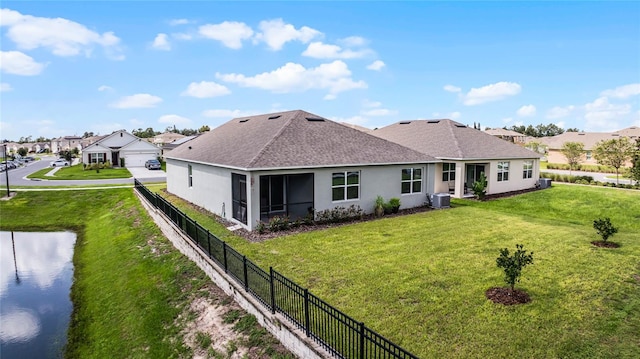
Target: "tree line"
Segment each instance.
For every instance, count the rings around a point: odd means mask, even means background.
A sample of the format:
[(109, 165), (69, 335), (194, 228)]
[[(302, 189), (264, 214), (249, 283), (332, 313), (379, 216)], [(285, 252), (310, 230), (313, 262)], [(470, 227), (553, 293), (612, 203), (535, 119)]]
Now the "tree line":
[(169, 132), (174, 133), (181, 134), (185, 136), (190, 136), (205, 132), (210, 131), (210, 127), (208, 125), (204, 125), (197, 129), (190, 129), (186, 128), (181, 130), (177, 129), (175, 125), (173, 126), (168, 126), (163, 132), (157, 131), (150, 127), (146, 129), (138, 128), (136, 131), (135, 129), (131, 131), (132, 134), (140, 138), (150, 138), (165, 132)]
[(555, 136), (561, 134), (565, 132), (579, 132), (579, 129), (573, 128), (564, 129), (554, 124), (550, 124), (546, 125), (540, 124), (536, 126), (530, 125), (526, 126), (522, 125), (514, 125), (509, 128), (503, 126), (503, 129), (512, 131), (520, 133), (526, 136), (537, 137), (546, 137)]

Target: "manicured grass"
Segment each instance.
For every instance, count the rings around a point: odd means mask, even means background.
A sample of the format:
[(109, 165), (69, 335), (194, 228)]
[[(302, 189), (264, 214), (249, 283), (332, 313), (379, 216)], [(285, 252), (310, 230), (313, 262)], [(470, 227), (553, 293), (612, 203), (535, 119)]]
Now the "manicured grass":
[(548, 162), (546, 161), (540, 161), (540, 170), (546, 170), (547, 168)]
[[(195, 297), (207, 297), (209, 301), (223, 305), (230, 298), (214, 297), (206, 288), (212, 285), (209, 279), (196, 265), (180, 254), (162, 234), (146, 213), (131, 188), (122, 189), (73, 191), (73, 195), (68, 191), (20, 192), (9, 201), (0, 201), (1, 229), (19, 231), (49, 231), (72, 230), (78, 235), (74, 252), (74, 281), (71, 295), (74, 305), (65, 358), (187, 358), (193, 356), (192, 350), (184, 346), (181, 332), (192, 318), (187, 308)], [(252, 330), (260, 333), (260, 343), (246, 343), (256, 353), (273, 352), (275, 357), (291, 357), (274, 350), (274, 339), (265, 333), (256, 325)]]
[(131, 173), (125, 168), (116, 168), (102, 169), (97, 172), (94, 170), (84, 170), (82, 164), (61, 168), (52, 176), (45, 176), (54, 168), (46, 168), (35, 172), (27, 176), (29, 178), (34, 178), (54, 180), (87, 180), (104, 179), (127, 178), (131, 178)]
[[(266, 269), (270, 266), (309, 289), (315, 294), (422, 358), (556, 358), (640, 358), (640, 193), (626, 190), (554, 184), (552, 188), (518, 196), (485, 202), (454, 200), (452, 209), (431, 211), (413, 215), (383, 219), (283, 237), (259, 243), (250, 243), (230, 234), (206, 215), (169, 196), (200, 223), (217, 233), (232, 246)], [(515, 244), (523, 244), (526, 250), (534, 251), (534, 264), (524, 269), (521, 283), (516, 286), (530, 293), (533, 302), (525, 305), (507, 307), (490, 302), (483, 296), (488, 287), (503, 286), (503, 273), (495, 264), (501, 248), (515, 249)], [(593, 219), (608, 216), (621, 231), (609, 240), (622, 244), (617, 250), (593, 247), (589, 242), (599, 239), (592, 226)]]

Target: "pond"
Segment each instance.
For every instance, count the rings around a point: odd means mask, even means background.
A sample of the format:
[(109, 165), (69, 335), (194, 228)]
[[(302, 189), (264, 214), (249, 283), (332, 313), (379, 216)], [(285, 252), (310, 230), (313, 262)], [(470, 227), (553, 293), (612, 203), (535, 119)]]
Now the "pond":
[(73, 279), (73, 265), (72, 261), (76, 234), (71, 232), (0, 232), (0, 352), (3, 358), (61, 358), (66, 340), (66, 336), (72, 309), (72, 303), (70, 299), (70, 290)]

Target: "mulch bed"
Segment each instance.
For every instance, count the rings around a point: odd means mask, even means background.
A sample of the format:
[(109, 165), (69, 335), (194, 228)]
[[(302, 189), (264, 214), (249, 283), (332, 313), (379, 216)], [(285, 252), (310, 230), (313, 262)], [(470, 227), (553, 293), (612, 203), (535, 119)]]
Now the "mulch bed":
[(608, 248), (618, 248), (621, 246), (617, 243), (608, 241), (592, 241), (591, 244), (597, 247)]
[(524, 304), (530, 302), (531, 300), (529, 296), (526, 292), (516, 289), (515, 288), (512, 292), (510, 288), (502, 287), (492, 287), (485, 292), (485, 296), (490, 300), (497, 304), (510, 305)]

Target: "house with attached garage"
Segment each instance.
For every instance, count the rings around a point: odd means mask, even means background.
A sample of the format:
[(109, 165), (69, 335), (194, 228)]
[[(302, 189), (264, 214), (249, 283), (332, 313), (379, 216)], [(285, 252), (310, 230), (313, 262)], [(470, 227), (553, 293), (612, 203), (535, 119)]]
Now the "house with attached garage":
[(431, 156), (381, 138), (357, 130), (308, 112), (297, 110), (284, 112), (236, 118), (177, 147), (165, 155), (167, 166), (167, 191), (251, 230), (261, 221), (265, 222), (275, 216), (288, 216), (292, 221), (322, 210), (359, 205), (367, 214), (373, 211), (376, 197), (380, 195), (387, 199), (394, 197), (401, 198), (402, 209), (424, 205), (428, 194), (434, 191), (434, 173), (438, 160)]
[(534, 188), (538, 183), (540, 154), (452, 120), (444, 119), (440, 120), (421, 120), (403, 121), (369, 132), (381, 138), (403, 145), (417, 151), (437, 158), (440, 162), (435, 165), (434, 182), (435, 192), (450, 192), (454, 197), (461, 198), (471, 195), (471, 186), (484, 173), (487, 179), (487, 194), (496, 194)]
[(82, 159), (83, 163), (100, 163), (111, 162), (113, 166), (139, 167), (143, 167), (148, 159), (157, 159), (160, 155), (161, 150), (156, 146), (127, 132), (126, 130), (120, 130), (114, 132), (91, 144), (82, 150)]

